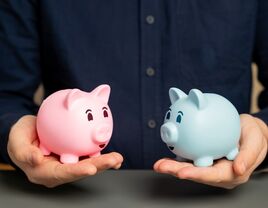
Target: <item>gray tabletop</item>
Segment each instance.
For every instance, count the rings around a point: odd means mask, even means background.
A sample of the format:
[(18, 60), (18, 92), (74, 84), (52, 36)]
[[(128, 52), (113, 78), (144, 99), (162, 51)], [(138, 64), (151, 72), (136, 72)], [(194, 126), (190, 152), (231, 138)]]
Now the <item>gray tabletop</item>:
[(81, 208), (85, 207), (89, 208), (94, 207), (124, 207), (131, 208), (144, 207), (148, 208), (153, 207), (196, 207), (200, 208), (219, 207), (217, 208), (232, 207), (268, 207), (268, 174), (261, 174), (253, 176), (248, 183), (233, 190), (226, 190), (207, 186), (183, 180), (178, 180), (171, 176), (159, 174), (152, 171), (136, 170), (121, 170), (117, 171), (107, 171), (100, 174), (74, 183), (63, 185), (54, 189), (50, 189), (29, 183), (25, 176), (14, 171), (4, 171), (0, 172), (0, 207), (19, 207), (58, 208), (62, 207), (66, 208), (71, 207)]

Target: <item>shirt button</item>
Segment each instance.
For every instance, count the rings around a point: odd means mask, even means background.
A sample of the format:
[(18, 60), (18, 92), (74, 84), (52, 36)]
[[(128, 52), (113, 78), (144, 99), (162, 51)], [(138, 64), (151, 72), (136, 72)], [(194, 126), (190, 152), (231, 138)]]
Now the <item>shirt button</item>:
[(156, 121), (152, 119), (151, 118), (148, 122), (148, 127), (153, 129), (154, 128), (156, 127)]
[(154, 76), (155, 74), (155, 69), (151, 67), (148, 67), (146, 70), (146, 74), (150, 77)]
[(155, 20), (154, 16), (150, 15), (149, 14), (146, 18), (146, 22), (149, 24), (153, 24), (155, 21)]

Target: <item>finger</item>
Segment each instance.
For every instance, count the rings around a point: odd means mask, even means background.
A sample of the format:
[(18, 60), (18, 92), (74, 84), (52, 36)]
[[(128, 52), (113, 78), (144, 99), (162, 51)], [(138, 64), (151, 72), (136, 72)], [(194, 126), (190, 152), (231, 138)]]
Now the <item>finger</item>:
[(65, 176), (68, 175), (66, 176), (70, 175), (72, 179), (78, 177), (82, 176), (93, 175), (102, 170), (107, 169), (114, 167), (118, 167), (122, 162), (122, 160), (123, 160), (121, 155), (117, 153), (108, 153), (110, 154), (105, 154), (98, 157), (90, 158), (82, 160), (75, 164), (64, 164), (58, 165), (57, 169), (58, 173), (58, 177), (63, 178), (69, 178)]
[(266, 145), (268, 144), (265, 144), (265, 148), (264, 146), (258, 157), (254, 165), (249, 169), (248, 170), (248, 171), (251, 175), (253, 171), (262, 163), (265, 158), (267, 154), (267, 149)]
[(38, 171), (41, 175), (37, 176), (39, 182), (49, 187), (54, 187), (58, 185), (67, 183), (75, 181), (83, 178), (88, 176), (92, 176), (96, 174), (97, 170), (95, 166), (90, 164), (87, 164), (87, 166), (85, 166), (79, 163), (75, 164), (61, 164), (60, 162), (56, 161), (54, 162), (59, 163), (52, 168), (42, 167), (42, 169)]
[(254, 125), (255, 126), (246, 126), (242, 127), (242, 130), (240, 142), (240, 148), (239, 153), (234, 161), (233, 166), (233, 168), (236, 174), (241, 176), (242, 175), (249, 169), (254, 165), (258, 157), (264, 146), (264, 141), (261, 133), (258, 127)]
[(91, 158), (80, 161), (78, 163), (74, 164), (62, 164), (57, 166), (55, 174), (55, 178), (61, 183), (65, 183), (77, 180), (87, 176), (91, 176), (96, 174), (98, 172), (104, 171), (104, 170), (112, 168), (119, 168), (123, 160), (122, 156), (120, 154), (113, 152), (115, 153), (110, 153), (102, 155), (98, 157)]
[[(75, 181), (83, 178), (89, 176), (95, 175), (98, 171), (102, 171), (106, 168), (112, 167), (115, 163), (108, 165), (105, 163), (111, 163), (110, 158), (113, 158), (116, 162), (115, 168), (119, 168), (123, 160), (122, 156), (117, 153), (109, 153), (101, 156), (97, 158), (91, 158), (79, 161), (78, 163), (72, 164), (64, 164), (60, 163), (57, 159), (51, 156), (46, 157), (42, 160), (42, 164), (33, 168), (27, 168), (28, 175), (30, 180), (35, 183), (42, 184), (49, 187), (54, 187), (58, 185), (66, 183)], [(101, 161), (105, 160), (106, 162)]]
[(229, 182), (234, 180), (235, 176), (233, 172), (232, 166), (232, 162), (225, 160), (221, 160), (213, 166), (209, 167), (199, 167), (191, 166), (185, 167), (181, 169), (177, 172), (177, 177), (181, 178), (182, 179), (186, 179), (201, 183), (208, 184), (213, 184), (215, 185), (221, 183)]
[(120, 167), (123, 161), (123, 157), (118, 153), (114, 152), (106, 154), (105, 154), (98, 156), (100, 157), (95, 157), (87, 159), (90, 163), (96, 167), (98, 172), (101, 171), (112, 168), (116, 168), (115, 169)]
[(97, 168), (92, 164), (88, 162), (86, 164), (85, 161), (84, 161), (73, 164), (62, 164), (58, 165), (57, 172), (58, 170), (57, 178), (61, 178), (64, 179), (68, 178), (71, 181), (78, 178), (93, 175), (95, 175), (97, 171)]
[(95, 166), (89, 163), (85, 165), (84, 163), (79, 162), (75, 164), (63, 164), (58, 161), (58, 159), (52, 156), (48, 156), (43, 159), (41, 164), (37, 166), (34, 167), (30, 166), (26, 167), (24, 170), (29, 180), (34, 183), (44, 185), (48, 187), (54, 187), (58, 185), (78, 180), (88, 176), (96, 174), (97, 170)]
[(117, 165), (113, 168), (117, 170), (117, 169), (121, 169), (120, 168), (122, 164), (123, 163), (121, 163)]
[(155, 165), (154, 167), (156, 172), (177, 176), (177, 172), (181, 169), (185, 167), (194, 166), (190, 163), (184, 162), (180, 162), (170, 159), (163, 159), (159, 161)]
[(163, 158), (161, 159), (156, 162), (155, 163), (153, 167), (154, 170), (157, 170), (158, 169), (160, 164), (164, 161), (167, 160), (171, 160), (171, 158)]

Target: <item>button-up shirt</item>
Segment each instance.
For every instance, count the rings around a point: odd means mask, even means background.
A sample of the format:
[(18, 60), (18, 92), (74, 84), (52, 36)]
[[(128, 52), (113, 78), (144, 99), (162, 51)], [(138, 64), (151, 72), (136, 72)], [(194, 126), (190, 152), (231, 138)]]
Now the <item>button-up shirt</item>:
[[(69, 88), (79, 88), (85, 91), (90, 91), (99, 85), (105, 83), (110, 85), (112, 90), (109, 103), (114, 119), (114, 128), (111, 140), (103, 152), (118, 151), (124, 156), (123, 168), (151, 168), (154, 162), (163, 157), (174, 157), (160, 138), (160, 128), (166, 111), (170, 105), (168, 91), (170, 87), (176, 87), (188, 93), (190, 89), (197, 88), (204, 92), (213, 92), (223, 95), (233, 103), (240, 113), (249, 113), (251, 96), (251, 65), (254, 60), (259, 68), (259, 77), (265, 87), (268, 83), (268, 0), (262, 0), (136, 0), (108, 0), (104, 1), (94, 0), (46, 0), (42, 1), (30, 0), (0, 0), (0, 134), (1, 156), (4, 161), (9, 161), (6, 148), (10, 127), (23, 115), (36, 113), (38, 108), (33, 101), (33, 94), (41, 82), (45, 90), (45, 97), (58, 90)], [(268, 93), (264, 89), (259, 98), (259, 105), (262, 110), (257, 115), (268, 123)]]

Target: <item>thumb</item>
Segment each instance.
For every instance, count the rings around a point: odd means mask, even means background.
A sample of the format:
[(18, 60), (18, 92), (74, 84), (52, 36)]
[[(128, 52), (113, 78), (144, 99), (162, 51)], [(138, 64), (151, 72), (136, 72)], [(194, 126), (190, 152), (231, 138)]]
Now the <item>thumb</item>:
[(11, 129), (9, 136), (8, 145), (8, 151), (11, 158), (15, 163), (27, 163), (30, 165), (36, 165), (40, 163), (42, 159), (42, 154), (40, 150), (37, 146), (39, 142), (38, 141), (38, 137), (36, 131), (36, 125), (35, 127), (36, 118), (33, 116), (26, 115), (21, 118), (15, 123)]
[(16, 148), (16, 147), (9, 151), (10, 157), (13, 161), (13, 162), (19, 166), (20, 166), (20, 164), (26, 165), (35, 166), (39, 165), (43, 159), (44, 156), (43, 155), (39, 149), (39, 148), (33, 145), (28, 145), (17, 149)]
[(244, 121), (246, 124), (242, 126), (241, 130), (240, 147), (240, 151), (235, 160), (234, 161), (233, 167), (236, 174), (241, 176), (242, 175), (254, 166), (263, 148), (263, 142), (262, 135), (259, 128), (258, 127), (252, 120), (248, 120)]
[(41, 162), (44, 156), (43, 155), (40, 150), (36, 147), (31, 147), (29, 151), (29, 155), (28, 153), (27, 158), (26, 162), (27, 161), (29, 165), (33, 166), (37, 166), (37, 165), (41, 164)]

